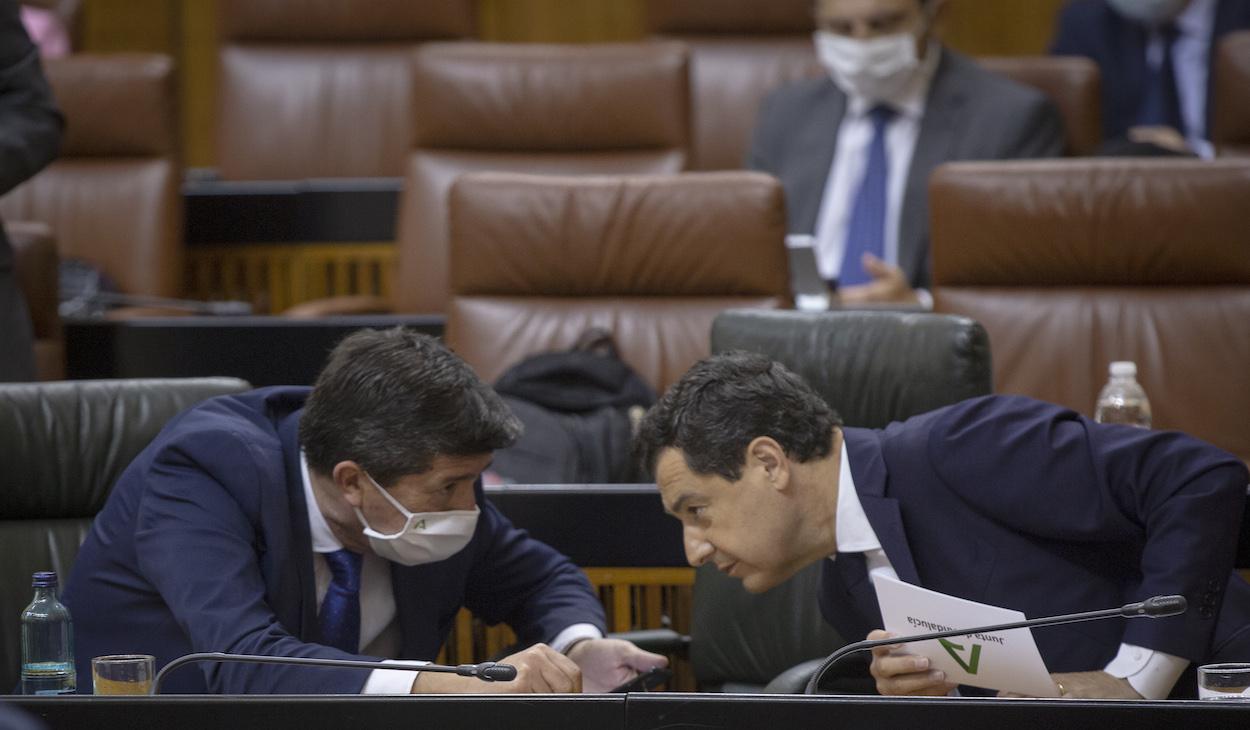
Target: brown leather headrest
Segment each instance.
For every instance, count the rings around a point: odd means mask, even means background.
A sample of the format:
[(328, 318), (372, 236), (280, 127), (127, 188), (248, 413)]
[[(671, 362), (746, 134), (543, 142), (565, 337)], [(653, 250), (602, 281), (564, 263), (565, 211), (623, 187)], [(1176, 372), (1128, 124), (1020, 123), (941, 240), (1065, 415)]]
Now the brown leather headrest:
[(1229, 147), (1236, 147), (1240, 154), (1250, 154), (1250, 60), (1250, 30), (1227, 35), (1220, 41), (1217, 51), (1212, 80), (1214, 86), (1212, 97), (1211, 137), (1221, 154), (1230, 151)]
[(416, 145), (420, 147), (528, 151), (585, 151), (679, 147), (685, 144), (688, 130), (686, 50), (675, 43), (574, 45), (443, 43), (426, 45), (417, 51), (415, 70)]
[(930, 181), (931, 241), (934, 284), (993, 286), (1225, 284), (1250, 282), (1250, 237), (1246, 236), (1250, 194), (1250, 161), (1123, 159), (945, 163), (937, 169)]
[(369, 42), (388, 42), (462, 38), (475, 36), (475, 0), (218, 0), (222, 39), (233, 41)]
[(713, 0), (647, 0), (647, 22), (650, 33), (677, 34), (748, 34), (805, 33), (814, 31), (813, 0)]
[(788, 290), (783, 199), (780, 183), (766, 174), (749, 172), (720, 172), (659, 176), (577, 177), (527, 175), (507, 173), (475, 173), (460, 177), (451, 190), (449, 207), (453, 293), (459, 295), (625, 296), (630, 295), (786, 295)]
[(61, 157), (82, 156), (155, 156), (176, 153), (178, 139), (172, 62), (169, 57), (157, 54), (75, 54), (69, 57), (45, 60), (45, 71), (57, 102), (66, 119), (66, 128), (60, 151)]

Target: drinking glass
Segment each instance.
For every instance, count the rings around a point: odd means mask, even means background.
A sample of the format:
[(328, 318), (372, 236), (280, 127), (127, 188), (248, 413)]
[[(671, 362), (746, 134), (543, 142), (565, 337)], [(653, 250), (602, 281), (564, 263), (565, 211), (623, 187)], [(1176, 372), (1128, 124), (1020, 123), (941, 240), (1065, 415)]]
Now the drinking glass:
[(92, 658), (93, 692), (97, 695), (148, 695), (154, 675), (154, 655), (131, 654), (129, 655), (109, 655)]
[(1250, 702), (1250, 663), (1224, 663), (1205, 665), (1198, 667), (1198, 692), (1200, 700), (1232, 701)]

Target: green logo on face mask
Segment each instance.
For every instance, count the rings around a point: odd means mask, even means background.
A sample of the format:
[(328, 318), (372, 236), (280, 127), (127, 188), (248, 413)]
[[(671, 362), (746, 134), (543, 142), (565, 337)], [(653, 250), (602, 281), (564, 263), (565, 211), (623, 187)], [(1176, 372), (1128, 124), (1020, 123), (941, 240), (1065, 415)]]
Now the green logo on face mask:
[(945, 639), (938, 639), (939, 642), (952, 658), (968, 673), (972, 675), (976, 675), (978, 669), (981, 644), (971, 644), (970, 660), (966, 663), (959, 654), (965, 650), (962, 644), (955, 644)]

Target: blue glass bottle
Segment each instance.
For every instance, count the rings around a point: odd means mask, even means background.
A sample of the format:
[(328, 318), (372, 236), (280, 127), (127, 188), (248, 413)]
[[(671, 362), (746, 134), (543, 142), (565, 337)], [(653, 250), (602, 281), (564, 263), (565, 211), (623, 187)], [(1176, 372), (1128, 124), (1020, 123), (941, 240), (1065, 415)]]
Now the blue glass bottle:
[(21, 692), (28, 695), (71, 694), (76, 691), (76, 673), (72, 640), (72, 623), (69, 611), (57, 598), (58, 579), (55, 572), (35, 572), (32, 581), (34, 597), (21, 616), (22, 661), (21, 672)]

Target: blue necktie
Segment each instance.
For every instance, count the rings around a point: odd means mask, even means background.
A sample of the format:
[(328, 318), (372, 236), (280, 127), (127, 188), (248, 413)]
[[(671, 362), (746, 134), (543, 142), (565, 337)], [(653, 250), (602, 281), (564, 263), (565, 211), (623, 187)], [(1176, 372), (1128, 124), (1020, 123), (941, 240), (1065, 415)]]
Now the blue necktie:
[(360, 606), (360, 580), (363, 555), (343, 549), (334, 552), (322, 554), (333, 576), (320, 609), (319, 620), (323, 644), (354, 654), (359, 653), (361, 611)]
[(839, 286), (857, 285), (871, 281), (872, 277), (865, 272), (861, 260), (863, 253), (871, 253), (880, 258), (884, 258), (888, 168), (888, 160), (885, 137), (887, 127), (896, 112), (888, 106), (876, 106), (867, 114), (873, 126), (873, 136), (869, 146), (866, 167), (851, 212), (844, 249), (844, 254), (838, 281)]
[(1146, 84), (1136, 123), (1145, 126), (1169, 126), (1184, 134), (1185, 132), (1181, 114), (1173, 57), (1174, 46), (1179, 34), (1178, 28), (1173, 24), (1168, 24), (1158, 28), (1162, 41), (1162, 58), (1159, 67), (1155, 68), (1147, 64)]

